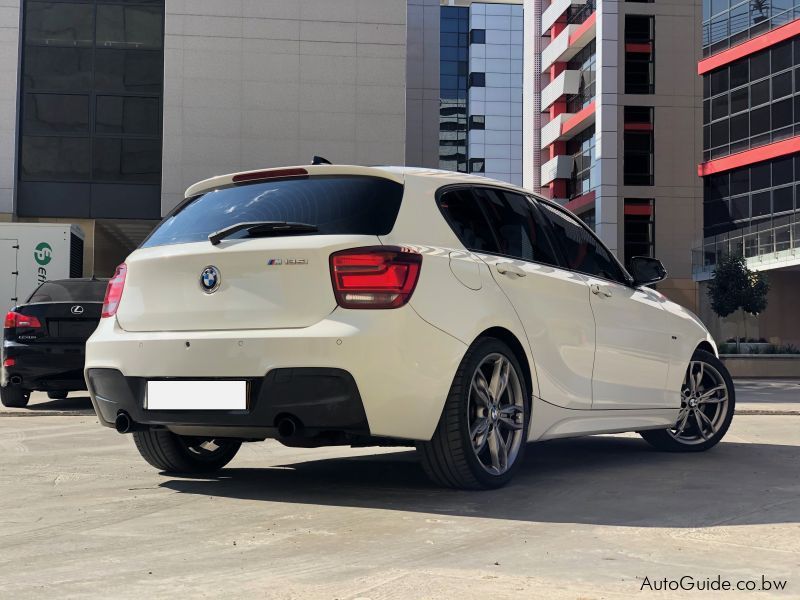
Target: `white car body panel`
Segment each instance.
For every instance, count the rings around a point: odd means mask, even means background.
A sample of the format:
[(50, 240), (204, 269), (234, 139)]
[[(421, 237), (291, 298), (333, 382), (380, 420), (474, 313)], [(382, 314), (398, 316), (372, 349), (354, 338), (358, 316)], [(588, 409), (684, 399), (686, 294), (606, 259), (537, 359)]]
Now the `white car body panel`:
[(587, 284), (595, 290), (590, 294), (591, 306), (595, 317), (597, 334), (592, 389), (592, 409), (610, 409), (657, 408), (668, 404), (665, 395), (670, 359), (677, 341), (672, 339), (673, 328), (660, 302), (649, 294), (646, 289), (638, 289), (601, 279), (587, 276)]
[[(713, 340), (697, 317), (650, 289), (613, 284), (612, 298), (600, 298), (591, 293), (591, 284), (611, 285), (577, 273), (509, 258), (474, 254), (465, 248), (443, 218), (434, 198), (438, 189), (451, 184), (495, 185), (527, 195), (527, 191), (480, 177), (431, 170), (387, 167), (305, 166), (310, 175), (362, 175), (382, 177), (405, 184), (405, 193), (393, 230), (385, 236), (307, 236), (228, 240), (217, 246), (202, 242), (138, 249), (127, 259), (128, 277), (116, 318), (104, 318), (86, 346), (86, 369), (115, 369), (131, 378), (262, 377), (275, 368), (330, 367), (348, 371), (357, 384), (372, 435), (409, 440), (430, 440), (459, 365), (471, 343), (487, 329), (502, 329), (518, 341), (531, 377), (532, 413), (529, 440), (666, 427), (674, 422), (680, 403), (680, 386), (693, 351), (702, 343), (714, 349)], [(338, 307), (332, 292), (328, 258), (335, 250), (375, 244), (410, 246), (423, 255), (419, 281), (408, 305), (394, 310), (348, 310)], [(219, 292), (206, 295), (197, 283), (201, 270), (213, 264), (223, 272)], [(187, 199), (232, 183), (233, 174), (202, 181), (186, 190)], [(303, 258), (309, 263), (270, 270), (265, 258)], [(527, 274), (517, 280), (497, 272), (498, 264), (511, 262)]]

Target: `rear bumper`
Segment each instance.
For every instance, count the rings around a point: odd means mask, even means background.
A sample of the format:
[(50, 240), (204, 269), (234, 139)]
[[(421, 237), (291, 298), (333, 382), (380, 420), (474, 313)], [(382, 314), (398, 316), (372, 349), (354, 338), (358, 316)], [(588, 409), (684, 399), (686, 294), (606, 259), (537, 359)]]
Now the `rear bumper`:
[[(27, 390), (56, 391), (77, 391), (86, 389), (84, 374), (85, 344), (50, 344), (44, 343), (24, 344), (8, 341), (3, 341), (2, 359), (13, 358), (16, 365), (2, 369), (2, 385), (16, 385)], [(19, 383), (11, 383), (18, 378), (22, 381)]]
[(357, 387), (351, 375), (344, 370), (324, 368), (300, 368), (296, 369), (275, 369), (262, 378), (249, 380), (247, 409), (240, 411), (178, 411), (150, 410), (146, 408), (146, 379), (139, 377), (127, 377), (114, 369), (88, 369), (87, 378), (95, 410), (102, 424), (111, 427), (120, 411), (126, 412), (135, 423), (153, 426), (166, 426), (172, 429), (191, 428), (212, 428), (219, 432), (232, 427), (231, 432), (248, 438), (247, 429), (255, 437), (275, 435), (278, 421), (285, 416), (291, 416), (310, 435), (331, 431), (360, 435), (369, 435), (367, 420)]
[[(92, 380), (89, 393), (104, 424), (110, 425), (123, 405), (135, 421), (175, 428), (191, 423), (222, 429), (273, 427), (279, 409), (298, 416), (305, 427), (332, 430), (366, 432), (374, 436), (419, 440), (431, 439), (458, 365), (466, 350), (466, 345), (422, 320), (409, 305), (399, 309), (379, 311), (337, 309), (325, 319), (309, 327), (299, 329), (168, 332), (130, 332), (122, 330), (114, 319), (103, 319), (86, 346), (86, 377), (91, 380), (95, 369), (117, 371), (116, 383), (105, 392)], [(143, 391), (146, 380), (163, 378), (204, 379), (247, 379), (264, 388), (253, 396), (250, 410), (236, 414), (222, 414), (218, 411), (143, 411)], [(285, 369), (304, 374), (308, 369), (335, 370), (352, 379), (356, 401), (330, 401), (334, 394), (323, 385), (297, 388), (289, 384), (284, 399), (273, 397), (269, 382), (285, 375)], [(353, 421), (354, 406), (360, 405), (366, 418), (365, 428)], [(319, 404), (304, 420), (297, 412)]]

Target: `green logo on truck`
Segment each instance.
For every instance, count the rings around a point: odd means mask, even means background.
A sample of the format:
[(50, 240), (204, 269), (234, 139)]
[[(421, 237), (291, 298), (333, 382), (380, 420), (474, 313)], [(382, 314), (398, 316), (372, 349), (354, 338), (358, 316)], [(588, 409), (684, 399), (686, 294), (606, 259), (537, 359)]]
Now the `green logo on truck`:
[(44, 267), (52, 261), (52, 248), (50, 244), (46, 242), (41, 242), (36, 247), (34, 251), (34, 257), (39, 266), (37, 272), (37, 280), (40, 284), (47, 280), (47, 271)]
[(46, 266), (51, 261), (52, 257), (52, 247), (46, 242), (40, 242), (36, 247), (34, 251), (34, 256), (37, 263), (42, 266)]

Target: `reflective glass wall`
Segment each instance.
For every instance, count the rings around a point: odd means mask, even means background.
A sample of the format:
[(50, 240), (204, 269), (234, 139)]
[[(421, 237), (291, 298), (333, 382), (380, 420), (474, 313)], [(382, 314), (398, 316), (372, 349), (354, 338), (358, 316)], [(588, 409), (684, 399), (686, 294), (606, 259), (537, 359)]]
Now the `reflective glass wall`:
[(160, 209), (162, 122), (164, 0), (25, 1), (23, 2), (23, 36), (17, 213), (21, 216), (120, 218), (159, 218)]

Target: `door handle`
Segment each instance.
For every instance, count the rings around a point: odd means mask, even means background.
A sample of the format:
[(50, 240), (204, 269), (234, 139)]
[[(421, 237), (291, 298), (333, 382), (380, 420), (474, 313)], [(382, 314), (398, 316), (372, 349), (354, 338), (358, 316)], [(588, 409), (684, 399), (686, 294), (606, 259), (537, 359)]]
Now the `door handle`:
[(496, 266), (498, 273), (509, 276), (524, 277), (526, 276), (526, 272), (512, 263), (498, 263)]
[(612, 296), (612, 292), (607, 288), (598, 284), (591, 284), (591, 292), (595, 295), (602, 297), (608, 298)]

